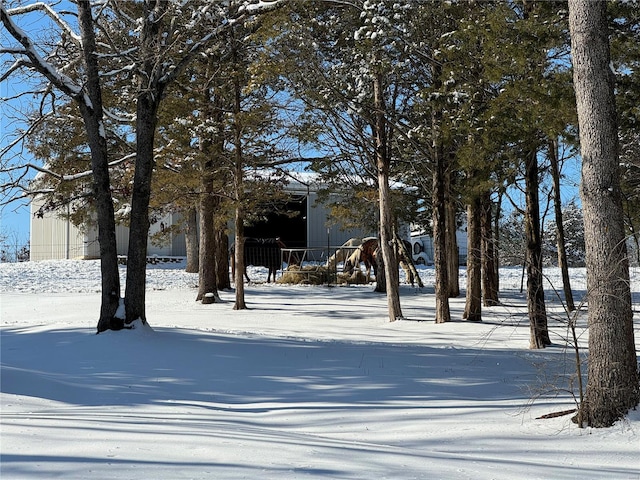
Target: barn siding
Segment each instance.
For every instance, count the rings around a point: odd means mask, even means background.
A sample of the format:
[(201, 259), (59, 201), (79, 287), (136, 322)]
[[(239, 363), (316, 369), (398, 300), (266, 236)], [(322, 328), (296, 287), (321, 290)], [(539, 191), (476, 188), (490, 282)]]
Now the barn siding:
[[(67, 221), (51, 213), (43, 219), (37, 219), (32, 216), (31, 229), (31, 244), (32, 260), (67, 258), (99, 258), (99, 250), (96, 227), (90, 228), (86, 234), (81, 233), (75, 226), (70, 226), (70, 243), (66, 244)], [(331, 225), (328, 230), (327, 221), (330, 212), (323, 204), (317, 203), (317, 194), (308, 185), (290, 185), (289, 190), (292, 195), (307, 195), (306, 232), (306, 248), (323, 248), (340, 246), (349, 239), (354, 237), (375, 236), (376, 232), (370, 232), (359, 229), (342, 230), (339, 225)], [(167, 245), (158, 246), (148, 243), (148, 256), (186, 256), (186, 247), (184, 234), (174, 235)], [(129, 228), (124, 226), (116, 226), (117, 255), (126, 256), (128, 248)], [(169, 214), (162, 219), (165, 225), (170, 225), (180, 220), (179, 214)], [(161, 229), (161, 222), (151, 225), (151, 234)], [(40, 206), (35, 198), (32, 202), (32, 213)]]
[[(171, 235), (171, 241), (162, 245), (154, 245), (149, 238), (147, 245), (147, 252), (148, 256), (186, 256), (186, 247), (183, 233), (178, 235)], [(127, 226), (119, 225), (116, 228), (116, 235), (118, 255), (126, 256), (128, 251), (129, 233), (129, 229)], [(149, 234), (150, 236), (162, 229), (162, 225), (168, 226), (172, 225), (172, 222), (178, 221), (179, 215), (167, 214), (158, 222), (151, 224)]]
[[(60, 259), (94, 259), (100, 256), (97, 227), (95, 226), (88, 227), (85, 233), (65, 218), (59, 216), (54, 212), (47, 212), (41, 217), (33, 215), (42, 205), (42, 199), (35, 197), (31, 203), (30, 248), (30, 260), (34, 261)], [(149, 241), (147, 253), (151, 256), (186, 256), (186, 250), (184, 234), (172, 235), (172, 241), (166, 245), (158, 246), (154, 245)], [(117, 254), (126, 256), (128, 248), (129, 230), (127, 226), (117, 225), (116, 230)], [(150, 227), (150, 234), (159, 231), (162, 227), (160, 221)], [(171, 225), (174, 216), (168, 215), (163, 219), (164, 225)]]
[(354, 229), (344, 230), (338, 225), (332, 225), (328, 228), (329, 209), (323, 204), (317, 203), (317, 194), (313, 192), (309, 193), (307, 224), (308, 248), (322, 248), (340, 246), (351, 238), (356, 237), (377, 236), (377, 234), (361, 229)]
[(34, 215), (43, 204), (42, 199), (36, 198), (31, 203), (30, 253), (30, 260), (67, 259), (86, 258), (91, 250), (85, 234), (68, 220), (58, 217), (54, 212), (47, 212), (41, 217)]

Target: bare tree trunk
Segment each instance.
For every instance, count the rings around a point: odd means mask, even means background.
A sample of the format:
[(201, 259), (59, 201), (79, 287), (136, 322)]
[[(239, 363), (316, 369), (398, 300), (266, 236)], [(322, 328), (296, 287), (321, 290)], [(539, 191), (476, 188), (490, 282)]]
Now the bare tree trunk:
[(640, 403), (640, 385), (635, 348), (628, 259), (626, 249), (618, 161), (618, 132), (614, 91), (614, 78), (610, 69), (610, 55), (608, 35), (607, 3), (584, 0), (569, 0), (569, 21), (582, 158), (581, 196), (584, 213), (588, 299), (589, 349), (588, 381), (584, 399), (574, 420), (581, 426), (608, 427)]
[(448, 168), (445, 177), (445, 221), (446, 227), (445, 231), (446, 243), (446, 255), (448, 272), (447, 277), (448, 282), (447, 287), (447, 293), (450, 298), (455, 298), (460, 295), (459, 274), (459, 265), (460, 263), (457, 239), (456, 205), (452, 190), (451, 178), (452, 174), (451, 169), (451, 157), (448, 163)]
[(500, 261), (500, 221), (502, 209), (502, 198), (503, 194), (501, 191), (496, 202), (496, 210), (495, 214), (493, 218), (493, 225), (492, 229), (493, 231), (494, 261), (495, 263), (494, 268), (496, 291), (499, 292), (500, 290), (500, 279), (499, 275)]
[[(199, 145), (201, 160), (200, 206), (199, 211), (200, 218), (199, 265), (199, 287), (196, 299), (204, 304), (216, 303), (220, 301), (218, 290), (216, 261), (218, 248), (216, 240), (216, 215), (217, 207), (220, 203), (220, 198), (215, 189), (214, 184), (217, 162), (223, 157), (224, 143), (224, 135), (222, 123), (224, 115), (221, 96), (210, 80), (203, 86), (201, 92), (203, 105), (207, 106), (201, 110), (202, 121), (210, 123), (213, 127), (213, 131), (202, 132), (199, 141)], [(206, 70), (206, 78), (212, 78), (212, 72), (219, 68), (211, 57)]]
[(231, 288), (229, 277), (229, 244), (228, 237), (223, 228), (218, 225), (215, 232), (216, 238), (216, 277), (217, 291)]
[(435, 162), (432, 194), (433, 214), (433, 233), (435, 278), (435, 298), (436, 302), (435, 315), (435, 323), (441, 323), (450, 322), (450, 314), (448, 288), (448, 276), (446, 234), (446, 216), (445, 195), (444, 191), (445, 185), (445, 177), (447, 169), (446, 162), (442, 149), (441, 141), (438, 137), (438, 117), (434, 115), (432, 128), (434, 133), (434, 157)]
[(467, 242), (468, 246), (467, 257), (467, 280), (465, 309), (462, 317), (471, 321), (482, 321), (482, 284), (481, 253), (482, 247), (481, 224), (481, 218), (482, 212), (481, 205), (481, 201), (479, 197), (475, 197), (467, 207)]
[(151, 180), (153, 168), (153, 154), (156, 114), (158, 105), (156, 99), (148, 92), (141, 92), (137, 100), (136, 143), (137, 144), (133, 190), (131, 205), (128, 252), (127, 250), (127, 270), (125, 296), (126, 323), (129, 324), (137, 320), (141, 320), (143, 324), (147, 323), (145, 307), (146, 303), (146, 284), (147, 246), (150, 223), (148, 212), (151, 190)]
[[(236, 208), (235, 219), (235, 234), (236, 232), (234, 247), (234, 266), (235, 274), (234, 278), (235, 290), (235, 303), (233, 309), (236, 310), (248, 309), (245, 301), (244, 282), (245, 261), (244, 254), (244, 220), (241, 207), (239, 204)], [(238, 179), (236, 179), (236, 184), (238, 184)]]
[(560, 178), (557, 151), (558, 145), (557, 140), (554, 139), (549, 142), (549, 157), (553, 183), (554, 209), (556, 226), (558, 265), (561, 271), (566, 305), (566, 309), (570, 312), (575, 310), (575, 306), (570, 283), (565, 243), (560, 186)]
[(487, 192), (481, 196), (481, 235), (482, 251), (481, 255), (482, 269), (482, 289), (484, 306), (494, 306), (499, 304), (498, 268), (497, 267), (497, 251), (494, 240), (492, 218), (492, 208), (491, 193)]
[(154, 145), (157, 113), (166, 85), (160, 78), (160, 72), (157, 67), (157, 41), (161, 23), (159, 19), (166, 7), (159, 4), (157, 10), (153, 4), (143, 2), (140, 54), (142, 61), (140, 66), (138, 91), (136, 102), (136, 159), (131, 206), (125, 299), (126, 324), (140, 319), (146, 325), (146, 273), (147, 247), (149, 228), (149, 207), (152, 175), (154, 166)]
[(32, 40), (13, 21), (4, 4), (0, 4), (0, 20), (8, 33), (24, 47), (24, 53), (29, 59), (31, 68), (36, 71), (77, 103), (82, 116), (90, 152), (93, 177), (92, 193), (95, 199), (98, 228), (98, 239), (100, 248), (101, 286), (101, 305), (97, 328), (98, 333), (110, 329), (116, 330), (123, 328), (124, 318), (115, 318), (120, 302), (121, 291), (117, 255), (114, 212), (110, 188), (110, 178), (108, 168), (107, 144), (103, 124), (103, 107), (93, 19), (90, 1), (80, 0), (78, 4), (78, 25), (80, 30), (82, 54), (86, 76), (77, 86), (68, 82), (41, 57), (37, 55)]
[(80, 101), (78, 103), (84, 122), (91, 154), (91, 162), (93, 174), (93, 194), (95, 198), (98, 228), (98, 238), (100, 250), (101, 280), (101, 305), (97, 331), (101, 332), (109, 329), (116, 330), (122, 328), (125, 319), (114, 318), (120, 302), (121, 289), (117, 253), (115, 217), (111, 192), (106, 139), (101, 133), (103, 117), (102, 101), (98, 61), (96, 54), (95, 35), (90, 2), (81, 0), (78, 4), (79, 24), (82, 40), (84, 61), (86, 66), (87, 80), (85, 87), (91, 102), (91, 107)]
[(630, 218), (628, 224), (630, 232), (630, 236), (632, 240), (635, 247), (635, 261), (637, 265), (640, 265), (640, 242), (639, 235), (632, 221), (631, 222)]
[[(234, 125), (235, 169), (234, 173), (236, 202), (235, 219), (235, 301), (233, 309), (236, 310), (246, 309), (244, 282), (245, 263), (244, 248), (244, 203), (245, 199), (244, 168), (244, 163), (242, 139), (242, 127), (240, 114), (241, 110), (241, 88), (237, 74), (234, 78)], [(236, 52), (234, 46), (234, 60), (236, 57)]]
[(551, 344), (548, 332), (546, 310), (543, 286), (542, 263), (542, 241), (540, 227), (538, 167), (537, 160), (537, 150), (533, 149), (525, 154), (526, 211), (525, 216), (525, 233), (527, 244), (527, 299), (531, 333), (530, 338), (530, 349), (539, 349)]
[[(381, 73), (375, 75), (374, 84), (375, 121), (374, 126), (376, 163), (378, 179), (380, 222), (380, 240), (379, 245), (382, 253), (383, 265), (378, 265), (378, 273), (384, 272), (388, 305), (389, 321), (394, 321), (402, 318), (399, 290), (399, 276), (398, 263), (393, 246), (393, 212), (391, 202), (391, 194), (389, 186), (389, 177), (390, 161), (387, 140), (387, 127), (385, 117), (385, 104), (383, 94), (383, 78)], [(378, 284), (378, 276), (375, 280)]]
[(216, 274), (215, 215), (215, 205), (216, 201), (213, 186), (212, 160), (206, 160), (204, 167), (204, 171), (202, 175), (202, 188), (200, 208), (200, 232), (199, 265), (199, 286), (196, 301), (200, 301), (204, 304), (208, 304), (215, 303), (219, 298), (217, 288)]
[(197, 227), (198, 217), (197, 211), (195, 207), (188, 209), (186, 213), (185, 234), (186, 256), (186, 272), (191, 273), (197, 273), (199, 270), (199, 250), (198, 231)]

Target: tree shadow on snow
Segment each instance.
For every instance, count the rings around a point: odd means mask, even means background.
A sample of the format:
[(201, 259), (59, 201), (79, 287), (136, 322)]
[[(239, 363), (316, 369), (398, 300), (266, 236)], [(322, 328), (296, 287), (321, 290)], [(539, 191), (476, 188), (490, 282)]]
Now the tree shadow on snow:
[(25, 331), (21, 329), (4, 329), (2, 335), (2, 382), (0, 388), (3, 393), (29, 396), (84, 406), (158, 404), (178, 402), (245, 407), (250, 404), (267, 403), (300, 408), (306, 405), (349, 405), (355, 408), (368, 405), (411, 401), (426, 402), (430, 400), (466, 402), (483, 398), (485, 402), (509, 400), (523, 397), (521, 386), (535, 374), (530, 364), (517, 356), (514, 350), (450, 349), (421, 346), (338, 342), (324, 342), (262, 337), (248, 338), (191, 330), (160, 328), (153, 331), (124, 331), (95, 335), (84, 329)]

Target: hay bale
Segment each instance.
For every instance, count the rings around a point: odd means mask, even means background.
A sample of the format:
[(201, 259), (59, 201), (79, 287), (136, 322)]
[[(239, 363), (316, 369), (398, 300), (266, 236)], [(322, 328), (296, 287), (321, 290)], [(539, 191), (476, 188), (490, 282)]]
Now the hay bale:
[(355, 269), (352, 274), (342, 273), (338, 274), (337, 282), (340, 284), (354, 285), (355, 284), (368, 284), (367, 278), (366, 274), (359, 269)]
[(277, 281), (277, 283), (288, 284), (315, 285), (321, 285), (333, 282), (344, 285), (361, 284), (368, 284), (366, 273), (359, 269), (355, 269), (353, 274), (341, 273), (336, 273), (325, 266), (317, 266), (309, 265), (302, 267), (295, 265), (290, 265), (283, 273), (281, 277)]
[(295, 265), (291, 265), (283, 272), (282, 276), (278, 279), (278, 283), (293, 284), (321, 285), (328, 282), (328, 269), (324, 266), (306, 266), (302, 267)]

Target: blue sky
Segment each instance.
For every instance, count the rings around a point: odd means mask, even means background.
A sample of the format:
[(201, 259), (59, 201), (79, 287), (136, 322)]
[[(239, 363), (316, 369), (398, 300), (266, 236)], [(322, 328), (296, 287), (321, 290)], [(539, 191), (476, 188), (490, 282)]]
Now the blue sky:
[[(30, 210), (25, 201), (21, 201), (0, 207), (0, 232), (4, 235), (8, 235), (12, 238), (17, 235), (17, 240), (21, 243), (26, 243), (29, 239), (29, 230)], [(8, 114), (8, 110), (13, 107), (3, 100), (8, 97), (10, 90), (14, 90), (14, 85), (10, 85), (9, 81), (4, 81), (0, 87), (0, 111), (0, 149), (4, 148), (10, 141), (13, 134), (18, 126), (9, 119)], [(4, 183), (6, 177), (3, 173), (0, 177), (0, 182)]]
[[(17, 128), (23, 128), (24, 124), (17, 122), (11, 112), (13, 111), (24, 112), (30, 109), (32, 97), (8, 101), (4, 100), (31, 86), (27, 83), (23, 83), (24, 78), (13, 76), (0, 84), (0, 107), (2, 111), (0, 117), (0, 149), (7, 145)], [(29, 240), (30, 220), (30, 208), (22, 201), (0, 207), (0, 233), (7, 235), (16, 242), (24, 244)], [(579, 161), (572, 159), (565, 163), (564, 171), (568, 178), (563, 185), (563, 202), (568, 202), (575, 198), (579, 202), (577, 186), (579, 182)], [(24, 27), (28, 31), (33, 29), (34, 25), (40, 25), (43, 19), (33, 15)], [(18, 158), (29, 159), (28, 152), (17, 150)], [(8, 56), (2, 56), (0, 63), (8, 58)], [(521, 202), (521, 198), (515, 197), (515, 201)]]
[(19, 244), (25, 244), (29, 239), (30, 230), (29, 226), (30, 220), (30, 211), (28, 207), (22, 207), (16, 208), (16, 206), (11, 205), (3, 208), (0, 220), (0, 228), (4, 236), (5, 235), (9, 235), (12, 240), (14, 235), (16, 235)]
[[(17, 129), (24, 128), (24, 125), (16, 122), (13, 118), (12, 110), (22, 108), (17, 100), (6, 101), (5, 99), (15, 94), (21, 84), (16, 82), (15, 78), (10, 78), (0, 84), (0, 150), (6, 147), (11, 141)], [(16, 202), (0, 207), (0, 232), (3, 235), (8, 235), (13, 239), (17, 234), (17, 240), (21, 243), (26, 243), (29, 239), (29, 230), (30, 210), (25, 201)], [(11, 160), (12, 155), (18, 155), (24, 159), (26, 152), (16, 148), (15, 147), (13, 152), (1, 160), (4, 165), (5, 160)], [(5, 174), (0, 174), (0, 182), (3, 184), (6, 179)]]

